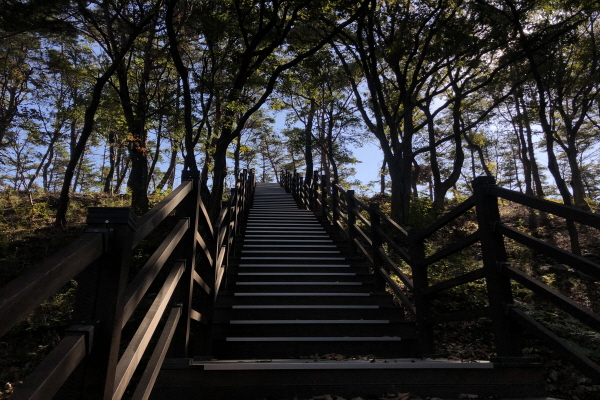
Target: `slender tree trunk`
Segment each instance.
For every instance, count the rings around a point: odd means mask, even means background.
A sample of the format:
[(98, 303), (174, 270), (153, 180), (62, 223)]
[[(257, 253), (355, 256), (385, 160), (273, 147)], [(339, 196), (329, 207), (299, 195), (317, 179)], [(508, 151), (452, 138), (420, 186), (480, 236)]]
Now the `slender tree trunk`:
[(114, 140), (110, 139), (112, 136), (114, 139), (114, 133), (109, 135), (109, 170), (105, 179), (104, 183), (103, 192), (108, 194), (112, 193), (111, 187), (115, 172), (116, 162), (115, 145)]
[(532, 169), (531, 162), (529, 158), (528, 145), (525, 138), (523, 122), (523, 117), (521, 114), (520, 97), (517, 93), (515, 96), (515, 107), (517, 119), (517, 135), (518, 139), (520, 160), (523, 167), (524, 175), (525, 193), (529, 195), (533, 195)]
[(177, 157), (177, 150), (172, 150), (170, 159), (169, 166), (163, 177), (157, 186), (156, 185), (155, 193), (160, 190), (170, 181), (172, 176), (174, 176), (175, 169)]
[(104, 86), (117, 69), (120, 64), (144, 26), (149, 22), (145, 19), (142, 23), (132, 29), (133, 32), (126, 42), (112, 60), (112, 62), (103, 74), (97, 79), (91, 91), (91, 98), (84, 115), (84, 124), (79, 138), (73, 152), (71, 153), (69, 162), (66, 169), (56, 214), (55, 220), (55, 224), (59, 226), (66, 226), (66, 216), (69, 200), (69, 194), (76, 166), (83, 152), (94, 127), (95, 115), (100, 103)]
[(77, 185), (78, 185), (84, 159), (85, 155), (85, 148), (81, 155), (79, 162), (77, 166), (77, 171), (75, 177), (75, 179), (73, 185), (73, 192), (75, 193), (77, 189)]
[(314, 166), (312, 151), (312, 133), (314, 120), (316, 109), (316, 102), (313, 98), (310, 101), (310, 107), (304, 134), (304, 151), (306, 167), (307, 174), (306, 175), (306, 182), (309, 186), (310, 184), (313, 174)]
[[(121, 186), (126, 176), (130, 166), (130, 161), (131, 161), (129, 157), (128, 156), (125, 160), (122, 165), (122, 170), (121, 168), (120, 174), (117, 174), (117, 180), (115, 184), (114, 193), (118, 193), (120, 192)], [(123, 156), (121, 156), (121, 160), (123, 160)]]

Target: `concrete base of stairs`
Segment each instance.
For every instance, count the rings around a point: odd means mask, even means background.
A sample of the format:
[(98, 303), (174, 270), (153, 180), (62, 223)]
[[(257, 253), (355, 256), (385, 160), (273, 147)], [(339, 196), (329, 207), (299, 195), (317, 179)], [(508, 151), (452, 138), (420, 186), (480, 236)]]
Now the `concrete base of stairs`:
[(388, 393), (410, 393), (421, 398), (434, 397), (442, 399), (475, 398), (464, 395), (476, 395), (480, 398), (539, 399), (545, 398), (544, 381), (538, 364), (502, 364), (487, 362), (461, 362), (432, 359), (378, 359), (330, 361), (306, 359), (270, 360), (231, 360), (195, 361), (190, 359), (166, 360), (150, 399), (195, 399), (227, 400), (232, 399), (307, 399), (328, 394), (345, 398), (379, 399)]

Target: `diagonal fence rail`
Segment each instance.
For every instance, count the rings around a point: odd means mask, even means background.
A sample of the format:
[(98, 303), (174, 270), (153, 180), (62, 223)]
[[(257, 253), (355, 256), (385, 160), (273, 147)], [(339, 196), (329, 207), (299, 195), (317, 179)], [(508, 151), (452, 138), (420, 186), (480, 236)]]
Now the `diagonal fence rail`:
[[(466, 200), (425, 228), (406, 230), (381, 212), (376, 204), (364, 204), (352, 190), (345, 190), (316, 171), (310, 185), (305, 185), (302, 176), (296, 172), (282, 171), (281, 185), (293, 195), (300, 207), (311, 209), (345, 236), (356, 251), (368, 261), (381, 282), (394, 292), (407, 313), (416, 317), (423, 353), (435, 354), (433, 327), (438, 324), (484, 317), (490, 317), (497, 356), (496, 362), (517, 363), (522, 356), (519, 337), (523, 327), (556, 352), (569, 360), (595, 381), (600, 381), (600, 367), (574, 346), (547, 328), (513, 301), (513, 288), (515, 283), (531, 291), (596, 332), (600, 332), (600, 315), (511, 264), (505, 245), (505, 240), (512, 240), (541, 255), (548, 256), (596, 280), (600, 279), (600, 265), (505, 224), (499, 213), (498, 200), (503, 199), (595, 228), (600, 229), (600, 215), (498, 187), (493, 179), (485, 177), (476, 178), (473, 182), (474, 194)], [(488, 305), (443, 314), (435, 313), (431, 303), (446, 290), (484, 279)], [(481, 267), (443, 281), (429, 284), (434, 264), (476, 244), (480, 245)], [(477, 230), (430, 254), (426, 251), (428, 239), (471, 209), (475, 211)], [(408, 266), (408, 274), (398, 263)]]
[[(190, 352), (190, 334), (193, 320), (199, 323), (198, 348), (209, 353), (211, 338), (212, 309), (228, 265), (228, 257), (233, 251), (240, 224), (251, 203), (255, 185), (254, 172), (245, 170), (239, 176), (228, 201), (223, 203), (218, 219), (212, 223), (200, 198), (198, 173), (184, 172), (181, 185), (139, 219), (127, 208), (89, 208), (86, 233), (74, 242), (0, 289), (0, 336), (5, 334), (72, 279), (77, 279), (78, 287), (74, 307), (74, 319), (79, 323), (69, 328), (66, 336), (15, 391), (12, 399), (48, 399), (60, 392), (66, 382), (71, 396), (89, 399), (121, 399), (128, 389), (132, 399), (148, 399), (161, 365), (168, 353), (174, 357), (187, 357)], [(135, 276), (130, 268), (134, 250), (174, 212), (176, 223)], [(144, 316), (133, 317), (152, 286), (159, 288)], [(127, 325), (133, 325), (133, 335), (122, 341), (122, 330)], [(143, 370), (139, 369), (144, 353), (154, 344)], [(130, 384), (136, 370), (138, 375), (135, 388)]]

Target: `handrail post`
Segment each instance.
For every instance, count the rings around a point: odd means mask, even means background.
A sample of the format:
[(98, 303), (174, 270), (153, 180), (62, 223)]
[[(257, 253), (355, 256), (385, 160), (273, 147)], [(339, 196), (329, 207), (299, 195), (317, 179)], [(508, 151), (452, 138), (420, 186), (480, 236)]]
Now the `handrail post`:
[(330, 187), (331, 195), (332, 213), (332, 217), (331, 223), (337, 228), (340, 217), (339, 214), (339, 191), (335, 181), (333, 184), (328, 180), (326, 185)]
[(317, 212), (322, 210), (317, 210), (318, 199), (319, 195), (318, 191), (319, 187), (319, 172), (318, 170), (314, 170), (313, 174), (313, 178), (311, 182), (311, 194), (310, 199), (311, 201), (310, 206), (313, 212)]
[(295, 169), (294, 171), (291, 178), (291, 185), (290, 190), (292, 195), (296, 202), (297, 205), (298, 203), (297, 184), (298, 173), (297, 173)]
[(421, 350), (424, 355), (431, 355), (435, 353), (435, 346), (433, 328), (431, 321), (431, 305), (424, 291), (429, 287), (428, 268), (424, 263), (425, 257), (425, 248), (423, 240), (418, 239), (419, 229), (410, 229), (408, 232), (408, 238), (410, 261), (410, 265), (412, 273), (414, 288), (413, 294), (417, 313), (416, 316), (417, 328), (421, 346)]
[(321, 214), (324, 222), (325, 221), (329, 219), (329, 218), (327, 210), (327, 188), (330, 187), (329, 183), (326, 179), (326, 175), (322, 174), (321, 176), (320, 174), (320, 187), (321, 191), (320, 195), (321, 207)]
[(137, 220), (130, 208), (104, 208), (90, 207), (88, 211), (87, 223), (89, 228), (106, 230), (112, 237), (110, 250), (94, 264), (87, 268), (79, 275), (73, 315), (73, 323), (78, 324), (95, 325), (92, 351), (83, 366), (82, 386), (82, 396), (91, 399), (111, 399), (115, 382), (115, 377), (119, 354), (123, 313), (124, 292), (128, 282), (130, 265), (132, 257), (133, 237)]
[(487, 287), (489, 307), (496, 350), (499, 359), (510, 357), (522, 357), (518, 330), (515, 323), (508, 317), (508, 308), (513, 304), (513, 300), (509, 277), (501, 273), (501, 268), (508, 261), (503, 236), (495, 231), (495, 224), (500, 222), (500, 217), (497, 197), (488, 193), (490, 186), (495, 185), (495, 180), (490, 177), (485, 176), (475, 178), (472, 182), (481, 244), (483, 263)]
[(375, 203), (369, 203), (369, 210), (371, 226), (370, 238), (372, 243), (371, 248), (371, 253), (375, 278), (375, 286), (378, 291), (384, 291), (386, 283), (383, 277), (379, 271), (380, 268), (383, 268), (384, 264), (383, 258), (381, 257), (380, 250), (383, 246), (383, 242), (377, 230), (381, 225), (381, 221), (379, 215), (375, 212), (379, 210), (379, 205)]
[(346, 201), (348, 209), (347, 208), (348, 216), (348, 236), (352, 252), (356, 254), (357, 250), (355, 242), (356, 236), (355, 225), (356, 227), (356, 217), (353, 211), (357, 208), (356, 207), (353, 196), (355, 192), (354, 190), (346, 190)]
[(196, 171), (184, 171), (181, 178), (182, 182), (192, 181), (192, 189), (182, 201), (176, 209), (176, 218), (189, 218), (189, 227), (180, 242), (176, 251), (180, 259), (185, 260), (185, 270), (182, 275), (173, 296), (174, 302), (181, 304), (181, 316), (174, 334), (170, 348), (170, 357), (174, 357), (181, 358), (189, 356), (192, 303), (194, 283), (194, 272), (196, 269), (196, 248), (197, 242), (196, 235), (198, 231), (198, 220), (200, 196), (200, 172)]

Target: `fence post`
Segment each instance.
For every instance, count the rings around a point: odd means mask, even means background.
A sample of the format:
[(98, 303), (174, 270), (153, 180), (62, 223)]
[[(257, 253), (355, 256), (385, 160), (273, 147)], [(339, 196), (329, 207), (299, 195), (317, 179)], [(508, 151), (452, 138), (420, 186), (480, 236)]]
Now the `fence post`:
[(326, 175), (322, 174), (321, 173), (320, 177), (321, 199), (320, 197), (321, 205), (321, 213), (323, 220), (323, 221), (327, 221), (329, 218), (327, 210), (327, 191), (330, 186), (329, 182), (326, 179)]
[(380, 248), (382, 250), (383, 242), (377, 230), (381, 227), (381, 221), (379, 216), (376, 211), (379, 210), (379, 205), (374, 203), (369, 203), (369, 210), (371, 226), (370, 238), (372, 243), (371, 248), (371, 256), (373, 260), (373, 266), (375, 278), (375, 284), (377, 291), (384, 291), (386, 283), (385, 280), (378, 270), (384, 266), (383, 258), (380, 253)]
[(329, 186), (331, 190), (332, 219), (331, 222), (337, 229), (340, 216), (339, 215), (339, 192), (336, 185), (336, 182), (331, 183), (330, 181), (327, 181), (327, 186)]
[(435, 346), (433, 330), (433, 326), (431, 322), (431, 305), (425, 293), (429, 285), (428, 274), (428, 267), (424, 264), (425, 256), (425, 249), (423, 240), (418, 239), (419, 229), (410, 229), (408, 232), (408, 238), (410, 261), (410, 265), (412, 273), (414, 289), (413, 294), (417, 313), (416, 318), (418, 333), (420, 340), (421, 350), (424, 355), (433, 355), (435, 352)]
[(353, 196), (355, 192), (354, 190), (347, 190), (346, 195), (346, 201), (348, 209), (347, 208), (348, 216), (348, 236), (352, 252), (356, 254), (357, 250), (355, 242), (356, 234), (355, 228), (356, 224), (356, 217), (353, 211), (357, 208), (356, 207)]
[(314, 170), (313, 174), (313, 178), (311, 184), (311, 207), (313, 212), (317, 212), (322, 210), (317, 210), (318, 199), (319, 195), (318, 191), (319, 187), (319, 172), (318, 170)]
[(189, 218), (189, 227), (179, 243), (176, 253), (180, 259), (185, 260), (185, 270), (182, 275), (173, 296), (175, 302), (181, 304), (181, 315), (173, 337), (169, 352), (169, 357), (178, 358), (184, 358), (189, 356), (191, 320), (192, 312), (192, 303), (194, 283), (193, 275), (196, 268), (196, 248), (197, 242), (196, 235), (198, 231), (198, 219), (200, 196), (200, 172), (196, 171), (183, 171), (181, 179), (182, 183), (188, 181), (192, 181), (192, 189), (182, 201), (176, 209), (176, 217), (180, 219), (185, 218)]
[(488, 176), (475, 178), (472, 183), (474, 191), (476, 210), (480, 236), (482, 255), (488, 294), (489, 307), (497, 355), (499, 361), (503, 358), (521, 357), (522, 355), (517, 327), (507, 314), (509, 306), (513, 304), (512, 294), (509, 277), (501, 273), (501, 268), (508, 261), (503, 236), (495, 231), (495, 224), (500, 221), (497, 197), (489, 194), (489, 187), (495, 184), (495, 180)]
[(76, 324), (94, 325), (93, 349), (83, 368), (82, 396), (88, 399), (110, 399), (114, 388), (116, 368), (118, 362), (123, 314), (124, 292), (128, 282), (132, 251), (133, 239), (137, 218), (129, 208), (108, 208), (90, 207), (88, 211), (87, 222), (89, 229), (106, 231), (111, 238), (109, 251), (95, 263), (82, 272), (78, 277), (78, 288), (75, 300), (73, 319)]

